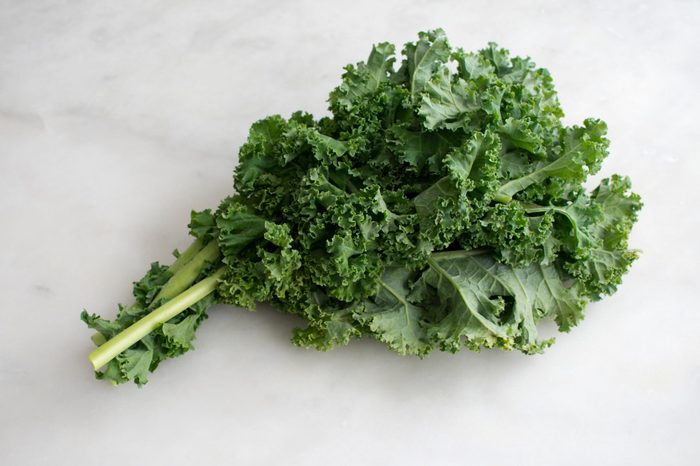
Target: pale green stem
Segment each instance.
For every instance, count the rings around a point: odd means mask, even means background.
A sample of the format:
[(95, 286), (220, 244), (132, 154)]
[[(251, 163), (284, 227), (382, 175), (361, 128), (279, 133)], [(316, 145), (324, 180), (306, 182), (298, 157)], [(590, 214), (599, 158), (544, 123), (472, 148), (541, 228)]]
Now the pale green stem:
[(436, 261), (445, 260), (449, 260), (458, 259), (471, 256), (483, 254), (490, 250), (487, 248), (477, 248), (470, 250), (465, 250), (447, 251), (432, 253), (430, 257)]
[(162, 299), (167, 300), (177, 295), (191, 285), (199, 275), (203, 266), (208, 262), (213, 263), (217, 261), (221, 255), (216, 241), (211, 241), (202, 249), (188, 262), (180, 267), (176, 272), (161, 289), (153, 300), (153, 304)]
[(499, 194), (498, 193), (493, 197), (494, 201), (501, 203), (507, 203), (511, 201), (512, 199), (512, 197), (511, 196)]
[(203, 241), (201, 239), (197, 239), (183, 252), (182, 252), (168, 269), (172, 273), (174, 274), (178, 271), (197, 255), (198, 252), (202, 249), (203, 245)]
[[(195, 257), (202, 250), (203, 242), (201, 239), (196, 239), (183, 253), (182, 252), (168, 269), (171, 273), (175, 274), (179, 271)], [(97, 332), (91, 338), (94, 343), (99, 346), (106, 342), (106, 338), (101, 333)], [(159, 294), (158, 298), (164, 297)]]
[(218, 283), (226, 269), (222, 266), (212, 275), (199, 282), (156, 309), (90, 353), (89, 359), (95, 369), (98, 369), (106, 364), (119, 354), (127, 349), (163, 324), (216, 290)]
[(526, 213), (541, 213), (546, 212), (549, 210), (553, 209), (553, 206), (541, 206), (536, 204), (528, 203), (521, 203), (521, 204), (524, 209)]

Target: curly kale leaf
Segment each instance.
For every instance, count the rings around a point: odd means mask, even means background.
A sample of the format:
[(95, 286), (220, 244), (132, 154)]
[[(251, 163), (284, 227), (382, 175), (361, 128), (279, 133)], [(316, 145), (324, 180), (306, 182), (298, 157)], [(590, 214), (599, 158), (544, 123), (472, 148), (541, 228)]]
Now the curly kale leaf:
[(407, 86), (412, 96), (420, 95), (426, 84), (437, 69), (441, 63), (445, 63), (449, 57), (450, 53), (450, 48), (443, 30), (437, 29), (433, 31), (419, 33), (419, 40), (414, 43), (407, 43), (402, 51), (405, 58), (402, 64), (402, 68), (405, 72), (408, 80)]
[(517, 178), (510, 180), (499, 188), (496, 194), (496, 199), (509, 200), (514, 196), (532, 185), (537, 184), (549, 179), (556, 179), (561, 183), (572, 188), (567, 190), (563, 189), (559, 192), (553, 193), (559, 195), (577, 190), (590, 174), (596, 174), (600, 168), (602, 161), (607, 155), (607, 150), (609, 143), (605, 136), (607, 129), (606, 124), (600, 120), (586, 119), (583, 127), (563, 128), (559, 143), (553, 146), (550, 155), (544, 160), (537, 160), (526, 168), (527, 173)]
[(621, 283), (622, 278), (638, 255), (638, 251), (628, 249), (628, 238), (642, 205), (640, 197), (630, 191), (631, 187), (629, 178), (616, 175), (608, 179), (603, 180), (591, 195), (591, 203), (598, 208), (601, 215), (587, 226), (588, 233), (595, 240), (588, 248), (584, 248), (577, 258), (567, 261), (566, 268), (582, 285), (590, 297), (597, 300), (605, 294), (613, 294)]
[(483, 215), (491, 199), (497, 172), (500, 141), (492, 132), (476, 133), (465, 143), (456, 147), (443, 158), (443, 176), (413, 199), (420, 226), (422, 244), (424, 249), (433, 250), (443, 249), (449, 245)]
[(387, 269), (381, 278), (379, 292), (372, 298), (367, 300), (359, 306), (354, 315), (356, 319), (368, 326), (371, 334), (394, 350), (403, 355), (409, 354), (423, 356), (432, 351), (433, 343), (429, 341), (424, 320), (424, 309), (409, 301), (408, 297), (410, 290), (409, 286), (411, 273), (402, 267), (392, 266)]
[(464, 345), (475, 351), (482, 347), (498, 346), (507, 349), (516, 348), (527, 353), (539, 352), (552, 342), (538, 340), (536, 322), (545, 316), (552, 315), (562, 330), (567, 330), (581, 319), (584, 303), (575, 285), (566, 287), (563, 274), (555, 265), (532, 264), (526, 267), (516, 268), (500, 263), (488, 254), (466, 254), (459, 252), (436, 254), (429, 262), (429, 267), (416, 283), (414, 293), (423, 303), (428, 296), (428, 302), (437, 307), (437, 320), (428, 330), (429, 337), (445, 350), (455, 351)]
[(374, 92), (379, 88), (380, 84), (388, 79), (393, 70), (395, 48), (393, 44), (387, 43), (380, 43), (373, 47), (366, 64), (362, 61), (355, 66), (351, 65), (346, 65), (342, 84), (335, 92), (331, 94), (331, 100), (335, 101), (339, 105), (349, 108), (357, 101)]

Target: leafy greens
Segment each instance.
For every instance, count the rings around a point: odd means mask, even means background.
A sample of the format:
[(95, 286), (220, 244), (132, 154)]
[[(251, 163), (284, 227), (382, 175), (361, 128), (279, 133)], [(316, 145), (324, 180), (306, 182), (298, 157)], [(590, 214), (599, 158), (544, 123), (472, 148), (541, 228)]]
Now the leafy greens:
[(486, 346), (538, 354), (553, 341), (538, 337), (538, 320), (553, 319), (561, 331), (568, 331), (583, 318), (585, 303), (613, 293), (637, 255), (626, 243), (641, 204), (626, 178), (613, 175), (588, 194), (582, 184), (598, 171), (609, 150), (605, 122), (589, 118), (579, 126), (566, 127), (550, 74), (527, 58), (513, 57), (493, 43), (474, 54), (450, 47), (442, 29), (419, 34), (418, 40), (404, 46), (398, 67), (393, 44), (375, 44), (366, 62), (346, 66), (340, 85), (329, 94), (330, 116), (318, 119), (299, 111), (287, 119), (274, 115), (252, 124), (247, 142), (241, 148), (234, 176), (235, 194), (223, 200), (217, 209), (192, 213), (189, 228), (196, 241), (168, 267), (155, 263), (134, 286), (135, 304), (121, 307), (113, 321), (82, 311), (82, 320), (98, 332), (93, 339), (101, 346), (90, 354), (99, 378), (142, 385), (162, 361), (191, 350), (196, 330), (213, 304), (226, 303), (250, 309), (264, 301), (309, 322), (292, 334), (295, 345), (325, 350), (364, 335), (375, 337), (400, 354), (424, 356), (434, 349), (455, 352), (464, 347), (477, 351)]

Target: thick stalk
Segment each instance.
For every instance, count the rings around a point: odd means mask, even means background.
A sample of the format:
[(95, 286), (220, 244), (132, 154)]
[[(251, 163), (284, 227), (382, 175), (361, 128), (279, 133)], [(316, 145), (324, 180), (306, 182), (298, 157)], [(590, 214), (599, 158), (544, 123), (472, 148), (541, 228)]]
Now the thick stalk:
[(466, 257), (483, 254), (490, 250), (487, 248), (475, 248), (477, 249), (467, 250), (444, 251), (440, 252), (432, 253), (430, 257), (437, 261), (443, 260), (447, 260), (460, 259)]
[(163, 324), (216, 290), (219, 280), (225, 272), (225, 268), (221, 267), (212, 275), (202, 280), (185, 291), (179, 294), (106, 342), (90, 353), (89, 358), (94, 368), (98, 369)]
[(184, 266), (193, 259), (202, 248), (204, 244), (201, 239), (197, 239), (183, 252), (182, 252), (168, 269), (172, 273), (174, 274), (180, 270)]
[(493, 197), (494, 201), (501, 203), (507, 203), (511, 201), (512, 199), (512, 197), (507, 195), (503, 195), (503, 194), (498, 193)]
[[(170, 265), (168, 269), (171, 273), (175, 274), (191, 261), (201, 251), (204, 244), (201, 239), (196, 239), (184, 252), (180, 254), (174, 262)], [(106, 339), (101, 333), (97, 332), (91, 338), (97, 347), (106, 342)], [(163, 297), (160, 292), (154, 300), (154, 302)], [(187, 288), (188, 285), (178, 291), (179, 292)], [(171, 297), (178, 293), (175, 293), (170, 295)]]
[(212, 263), (218, 261), (220, 254), (217, 241), (211, 241), (190, 260), (179, 268), (176, 272), (161, 289), (152, 302), (155, 303), (162, 299), (168, 300), (177, 295), (189, 287), (196, 279), (199, 275), (202, 268), (207, 262)]

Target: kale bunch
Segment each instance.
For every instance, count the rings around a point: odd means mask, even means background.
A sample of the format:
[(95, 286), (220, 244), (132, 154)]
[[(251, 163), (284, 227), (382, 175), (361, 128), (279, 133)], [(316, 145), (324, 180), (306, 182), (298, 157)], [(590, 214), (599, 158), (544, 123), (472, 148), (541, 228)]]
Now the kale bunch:
[(262, 301), (307, 320), (306, 326), (295, 330), (291, 341), (300, 346), (325, 350), (364, 335), (375, 337), (400, 354), (424, 356), (434, 349), (455, 352), (464, 347), (474, 351), (494, 347), (537, 354), (553, 342), (538, 337), (537, 322), (553, 318), (561, 331), (568, 331), (583, 318), (586, 303), (614, 292), (637, 255), (626, 241), (641, 205), (627, 178), (613, 175), (588, 194), (582, 184), (599, 170), (609, 148), (605, 122), (589, 118), (579, 126), (566, 127), (550, 74), (527, 58), (513, 57), (493, 43), (474, 54), (451, 48), (442, 30), (434, 30), (405, 45), (398, 65), (393, 44), (375, 44), (366, 62), (346, 66), (340, 85), (329, 94), (330, 116), (317, 119), (301, 111), (286, 119), (274, 115), (253, 124), (234, 173), (235, 194), (223, 200), (216, 210), (193, 212), (189, 228), (196, 241), (168, 267), (155, 263), (134, 288), (135, 304), (121, 307), (113, 322), (84, 312), (81, 319), (98, 332), (93, 339), (101, 346), (90, 355), (99, 378), (142, 385), (162, 360), (191, 350), (195, 332), (210, 306), (223, 302), (250, 309)]

